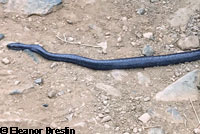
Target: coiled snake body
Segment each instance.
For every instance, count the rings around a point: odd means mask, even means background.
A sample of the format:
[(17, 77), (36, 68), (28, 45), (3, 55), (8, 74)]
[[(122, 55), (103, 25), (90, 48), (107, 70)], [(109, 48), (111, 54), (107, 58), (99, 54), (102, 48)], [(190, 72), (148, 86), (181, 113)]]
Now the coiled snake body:
[(195, 61), (200, 59), (200, 50), (191, 51), (189, 52), (185, 52), (173, 54), (156, 56), (152, 56), (144, 57), (146, 56), (140, 57), (124, 58), (116, 59), (104, 60), (100, 60), (92, 59), (72, 54), (62, 54), (52, 53), (47, 51), (42, 47), (38, 45), (32, 45), (34, 44), (28, 45), (20, 43), (11, 43), (7, 45), (8, 48), (14, 50), (23, 50), (27, 49), (40, 55), (45, 58), (49, 60), (65, 62), (67, 62), (75, 64), (92, 69), (97, 70), (104, 70), (121, 69), (125, 69), (142, 68), (158, 66), (166, 66), (172, 64), (177, 64), (187, 62)]

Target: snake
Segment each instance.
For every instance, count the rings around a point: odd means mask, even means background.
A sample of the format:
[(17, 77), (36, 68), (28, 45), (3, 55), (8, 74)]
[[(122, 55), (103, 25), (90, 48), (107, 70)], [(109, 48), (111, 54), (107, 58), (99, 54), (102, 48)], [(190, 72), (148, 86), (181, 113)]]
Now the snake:
[(13, 50), (26, 50), (26, 49), (38, 54), (44, 58), (48, 60), (56, 61), (61, 62), (65, 62), (74, 64), (91, 69), (96, 70), (105, 70), (124, 69), (128, 69), (143, 68), (159, 66), (165, 66), (177, 64), (199, 60), (200, 60), (200, 50), (195, 50), (171, 54), (154, 56), (144, 56), (127, 58), (123, 58), (113, 59), (103, 60), (93, 59), (81, 56), (74, 54), (61, 54), (49, 52), (46, 50), (41, 46), (37, 44), (33, 44), (13, 43), (9, 43), (8, 45), (7, 43), (7, 48)]

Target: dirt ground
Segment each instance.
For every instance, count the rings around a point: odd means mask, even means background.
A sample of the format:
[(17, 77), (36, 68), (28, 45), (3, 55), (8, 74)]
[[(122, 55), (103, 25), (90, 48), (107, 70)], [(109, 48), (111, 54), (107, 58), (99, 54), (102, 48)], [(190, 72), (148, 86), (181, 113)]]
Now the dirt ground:
[[(179, 28), (175, 28), (170, 26), (167, 21), (170, 15), (180, 8), (186, 5), (185, 1), (177, 0), (172, 1), (166, 0), (162, 0), (152, 3), (148, 0), (63, 0), (62, 7), (56, 11), (45, 16), (32, 16), (28, 17), (14, 13), (8, 13), (3, 11), (4, 7), (0, 5), (0, 33), (6, 35), (4, 39), (0, 41), (0, 60), (7, 57), (10, 63), (6, 64), (0, 63), (0, 122), (1, 126), (18, 126), (22, 128), (44, 128), (47, 126), (54, 128), (62, 128), (67, 127), (74, 128), (77, 134), (147, 134), (150, 128), (157, 126), (163, 129), (166, 134), (190, 134), (198, 125), (198, 121), (191, 106), (189, 101), (179, 102), (160, 102), (153, 99), (157, 93), (188, 72), (199, 68), (200, 61), (170, 66), (141, 69), (135, 69), (116, 71), (95, 71), (82, 67), (67, 63), (49, 61), (35, 54), (38, 61), (34, 61), (27, 53), (8, 50), (6, 47), (7, 42), (20, 42), (30, 44), (34, 43), (40, 44), (49, 51), (59, 53), (74, 54), (97, 59), (106, 59), (128, 57), (142, 56), (141, 50), (147, 44), (151, 45), (155, 51), (155, 55), (175, 53), (180, 51), (175, 42), (182, 32)], [(70, 41), (79, 42), (77, 41), (94, 46), (102, 42), (107, 42), (107, 47), (106, 52), (102, 52), (101, 48), (91, 47), (69, 43), (65, 43), (56, 36), (63, 37), (63, 33)], [(170, 107), (177, 108), (183, 118), (183, 123), (175, 121), (165, 114), (166, 109)], [(152, 117), (147, 123), (143, 123), (137, 119), (143, 114), (150, 111), (152, 113)], [(138, 82), (138, 71), (150, 78), (150, 82), (146, 84)], [(120, 92), (120, 95), (110, 95), (101, 88), (115, 89)], [(142, 37), (143, 33), (152, 32), (154, 35), (154, 39), (147, 39)], [(144, 7), (147, 12), (143, 15), (139, 15), (136, 10)], [(195, 101), (193, 105), (200, 114), (199, 101)], [(38, 85), (33, 82), (39, 78), (43, 78), (43, 84)], [(15, 95), (9, 95), (15, 89), (25, 92)], [(48, 107), (44, 107), (43, 104), (48, 104)]]

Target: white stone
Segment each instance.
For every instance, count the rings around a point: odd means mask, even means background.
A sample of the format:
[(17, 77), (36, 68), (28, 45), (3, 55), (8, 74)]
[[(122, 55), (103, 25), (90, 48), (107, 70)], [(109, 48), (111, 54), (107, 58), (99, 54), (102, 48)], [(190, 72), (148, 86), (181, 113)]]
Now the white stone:
[(144, 33), (143, 36), (144, 38), (151, 39), (153, 38), (153, 33), (151, 32), (146, 32), (148, 33)]
[(139, 72), (137, 74), (138, 79), (138, 83), (141, 85), (145, 85), (147, 88), (149, 86), (151, 82), (149, 77), (145, 76), (143, 73)]
[(109, 95), (116, 96), (117, 97), (121, 96), (121, 92), (117, 89), (112, 86), (104, 84), (105, 83), (97, 83), (96, 86), (97, 88), (103, 90), (104, 91)]
[(111, 73), (112, 77), (116, 80), (118, 81), (122, 81), (124, 78), (128, 76), (128, 73), (124, 72), (126, 71), (120, 70), (113, 70)]
[(10, 62), (10, 61), (7, 57), (2, 59), (2, 63), (6, 65), (11, 63)]
[(190, 36), (181, 38), (178, 42), (178, 47), (182, 49), (183, 50), (193, 49), (196, 48), (200, 47), (200, 45), (199, 41), (198, 36), (195, 36), (194, 35)]
[(144, 114), (138, 118), (138, 119), (144, 123), (147, 123), (151, 118), (151, 116), (147, 113)]

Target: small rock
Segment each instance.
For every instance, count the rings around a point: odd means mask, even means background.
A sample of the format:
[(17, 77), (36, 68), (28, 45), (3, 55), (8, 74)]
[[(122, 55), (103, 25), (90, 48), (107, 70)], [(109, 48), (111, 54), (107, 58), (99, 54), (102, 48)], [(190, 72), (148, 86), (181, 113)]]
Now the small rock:
[(200, 47), (200, 43), (198, 37), (198, 36), (193, 35), (191, 36), (181, 38), (178, 42), (178, 47), (182, 49), (183, 50), (193, 49), (198, 48)]
[(165, 134), (164, 130), (160, 128), (151, 128), (148, 130), (148, 134)]
[(167, 113), (169, 114), (171, 119), (168, 120), (172, 123), (183, 123), (183, 119), (179, 112), (176, 108), (171, 108), (171, 107), (167, 109)]
[(48, 104), (44, 104), (41, 106), (45, 107), (48, 107)]
[(48, 97), (51, 98), (55, 97), (57, 92), (54, 90), (50, 90), (52, 91), (48, 92)]
[(109, 129), (111, 126), (107, 124), (104, 124), (105, 129)]
[(145, 99), (144, 97), (144, 102), (147, 102), (151, 100), (151, 98), (150, 97), (146, 97)]
[(139, 72), (137, 74), (138, 79), (138, 83), (141, 85), (145, 85), (147, 88), (149, 86), (151, 82), (149, 77), (145, 76), (143, 73)]
[(142, 53), (144, 56), (153, 56), (154, 55), (154, 51), (152, 47), (149, 45), (147, 45), (143, 48)]
[(200, 70), (197, 69), (193, 71), (188, 73), (173, 83), (167, 87), (162, 91), (156, 94), (156, 97), (155, 97), (157, 101), (175, 101), (192, 100), (198, 100), (200, 83)]
[(149, 39), (153, 39), (153, 33), (151, 32), (146, 32), (148, 33), (143, 33), (143, 37)]
[(127, 75), (128, 77), (128, 73), (124, 72), (126, 71), (120, 70), (113, 70), (111, 73), (111, 74), (115, 80), (120, 81), (122, 81)]
[(126, 32), (128, 31), (128, 27), (126, 26), (124, 26), (122, 27), (123, 31), (127, 31)]
[(157, 2), (161, 0), (150, 0), (151, 3)]
[(97, 46), (100, 46), (102, 49), (102, 53), (106, 54), (107, 52), (107, 42), (106, 41), (104, 42), (98, 43)]
[[(62, 2), (62, 0), (22, 0), (18, 1), (14, 0), (9, 0), (6, 6), (5, 11), (10, 12), (15, 12), (24, 14), (29, 15), (44, 15), (49, 13), (55, 10), (56, 9), (58, 8), (54, 8), (54, 7), (55, 7), (61, 4)], [(55, 9), (53, 10), (53, 8)]]
[(67, 23), (72, 25), (73, 23), (73, 21), (71, 20), (66, 20)]
[(196, 128), (193, 130), (194, 134), (200, 134), (200, 128)]
[(7, 58), (3, 58), (2, 61), (3, 64), (6, 65), (10, 64), (10, 60), (6, 57)]
[(7, 3), (7, 0), (0, 0), (0, 3), (4, 4)]
[(54, 122), (53, 121), (50, 125), (51, 128), (58, 128), (58, 125)]
[[(0, 34), (0, 40), (1, 40), (5, 37), (4, 34)], [(1, 1), (0, 0), (0, 2), (1, 2)]]
[(144, 123), (147, 123), (151, 118), (151, 116), (147, 113), (144, 114), (138, 118), (138, 119)]
[(121, 96), (121, 92), (117, 89), (109, 85), (107, 85), (103, 83), (97, 83), (96, 86), (97, 88), (103, 90), (104, 91), (109, 95), (116, 96), (117, 97)]
[(136, 45), (136, 42), (131, 42), (131, 45), (134, 46)]
[(110, 110), (109, 109), (105, 109), (104, 113), (105, 111), (105, 114), (109, 114), (110, 112)]
[(116, 126), (115, 131), (119, 131), (120, 129), (121, 128), (117, 127)]
[(73, 42), (74, 40), (74, 38), (72, 37), (68, 37), (67, 39), (69, 42)]
[(141, 9), (137, 9), (137, 14), (142, 15), (144, 15), (146, 12), (147, 11), (143, 8), (139, 8)]
[(24, 92), (22, 91), (21, 91), (17, 89), (12, 91), (8, 94), (10, 95), (14, 95), (21, 94)]
[(139, 128), (138, 131), (141, 132), (142, 132), (142, 128)]
[(65, 94), (65, 92), (63, 90), (59, 92), (55, 95), (60, 96)]
[(117, 42), (120, 42), (118, 43), (122, 42), (122, 37), (120, 35), (117, 39)]
[(136, 129), (135, 127), (133, 130), (134, 133), (137, 133), (138, 131), (137, 127)]
[(36, 83), (34, 84), (42, 85), (43, 83), (43, 79), (41, 78), (36, 79), (34, 82)]
[(97, 117), (103, 118), (104, 116), (105, 115), (101, 113), (97, 115), (99, 116)]
[(18, 85), (20, 84), (20, 81), (14, 81), (16, 82), (13, 84)]
[(111, 116), (106, 116), (100, 121), (103, 123), (111, 121), (112, 117), (111, 119)]
[(59, 65), (55, 62), (51, 64), (50, 67), (52, 69), (57, 66)]
[(75, 124), (74, 123), (73, 127), (83, 127), (83, 129), (86, 125), (86, 122), (80, 122)]
[(104, 100), (103, 103), (105, 107), (108, 103), (108, 101)]

